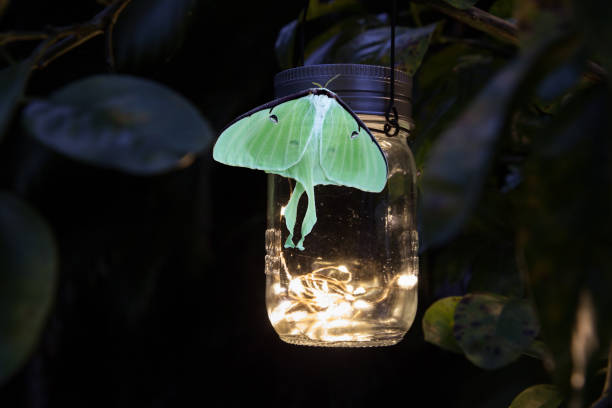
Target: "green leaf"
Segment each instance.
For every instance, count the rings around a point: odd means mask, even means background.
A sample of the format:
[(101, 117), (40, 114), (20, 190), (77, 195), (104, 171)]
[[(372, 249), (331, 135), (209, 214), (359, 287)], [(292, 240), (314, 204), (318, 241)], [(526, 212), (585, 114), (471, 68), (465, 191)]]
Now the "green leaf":
[(434, 144), (440, 134), (449, 127), (475, 96), (487, 83), (489, 79), (507, 61), (491, 56), (488, 52), (460, 43), (450, 45), (435, 53), (428, 53), (421, 67), (415, 77), (415, 96), (414, 114), (416, 126), (414, 134), (415, 140), (413, 149), (418, 170), (423, 170), (425, 163)]
[(509, 408), (556, 408), (560, 406), (564, 399), (560, 392), (554, 385), (544, 384), (540, 384), (528, 388), (519, 394), (512, 402)]
[(478, 0), (445, 0), (443, 1), (458, 9), (467, 9), (473, 6), (477, 3)]
[(490, 13), (501, 18), (508, 19), (512, 17), (513, 13), (515, 0), (496, 0), (491, 6), (489, 10)]
[(135, 174), (155, 174), (191, 164), (194, 154), (203, 151), (210, 144), (213, 132), (208, 123), (188, 101), (173, 91), (155, 82), (128, 76), (112, 75), (101, 75), (87, 78), (73, 83), (53, 93), (48, 100), (35, 101), (25, 108), (23, 116), (24, 125), (35, 138), (50, 148), (78, 160)]
[(0, 192), (0, 384), (5, 381), (23, 365), (35, 347), (48, 315), (54, 295), (57, 277), (57, 252), (55, 242), (51, 231), (44, 220), (35, 210), (21, 200), (6, 192)]
[(4, 16), (3, 15), (10, 3), (10, 0), (0, 0), (0, 16)]
[[(388, 65), (391, 47), (389, 27), (379, 27), (362, 32), (343, 45), (335, 52), (333, 58), (337, 62)], [(414, 74), (420, 65), (429, 45), (433, 32), (438, 24), (432, 24), (427, 26), (418, 28), (396, 27), (396, 65), (402, 65), (409, 74)]]
[[(578, 330), (577, 321), (592, 325), (593, 334), (603, 352), (612, 338), (612, 327), (608, 314), (612, 307), (612, 273), (612, 255), (609, 249), (609, 232), (612, 228), (612, 144), (609, 139), (612, 129), (612, 100), (606, 87), (598, 85), (571, 98), (541, 132), (534, 144), (532, 156), (525, 166), (525, 180), (521, 198), (520, 217), (519, 253), (524, 257), (525, 268), (542, 327), (542, 335), (554, 358), (554, 377), (556, 385), (564, 392), (571, 390), (570, 379), (574, 370), (572, 354), (581, 356), (586, 365), (583, 374), (586, 388), (597, 382), (589, 380), (596, 374), (597, 349), (586, 346), (591, 342), (584, 339), (572, 349), (573, 339)], [(586, 390), (583, 396), (593, 395)], [(583, 405), (590, 401), (586, 398)]]
[(425, 340), (442, 348), (457, 353), (463, 353), (455, 339), (453, 334), (454, 318), (455, 308), (461, 299), (460, 295), (441, 299), (432, 304), (427, 310), (424, 315), (422, 323)]
[(306, 16), (308, 21), (316, 19), (329, 14), (341, 12), (352, 9), (356, 10), (362, 7), (358, 0), (335, 0), (331, 1), (319, 0), (309, 0), (308, 11)]
[(23, 94), (32, 66), (31, 61), (27, 60), (8, 67), (0, 71), (0, 142), (11, 120), (16, 107)]
[(531, 307), (526, 301), (487, 294), (468, 294), (462, 298), (456, 308), (454, 318), (455, 322), (453, 330), (455, 338), (468, 359), (476, 365), (485, 369), (497, 369), (514, 361), (531, 345), (539, 330), (539, 326)]
[(120, 13), (113, 31), (113, 49), (117, 67), (121, 70), (130, 72), (147, 70), (171, 59), (183, 44), (197, 4), (197, 0), (132, 0), (126, 8)]
[(609, 22), (612, 21), (612, 9), (608, 1), (590, 0), (572, 0), (572, 12), (575, 16), (581, 31), (586, 37), (585, 43), (591, 51), (595, 54), (596, 60), (602, 64), (608, 73), (612, 71), (612, 50), (610, 46), (612, 42), (612, 27)]
[(542, 43), (516, 59), (494, 77), (453, 125), (440, 135), (432, 149), (424, 167), (424, 174), (421, 181), (423, 196), (422, 201), (423, 241), (424, 247), (441, 244), (455, 235), (463, 226), (478, 201), (485, 180), (499, 139), (505, 126), (513, 98), (528, 72), (537, 62), (544, 47), (551, 43)]

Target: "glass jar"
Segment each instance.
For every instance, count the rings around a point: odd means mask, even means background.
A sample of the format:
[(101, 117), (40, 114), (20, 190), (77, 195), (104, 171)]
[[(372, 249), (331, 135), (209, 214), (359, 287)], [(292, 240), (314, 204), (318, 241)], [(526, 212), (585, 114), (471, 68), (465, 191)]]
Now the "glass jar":
[[(418, 238), (416, 228), (416, 172), (413, 156), (407, 142), (411, 125), (410, 104), (411, 77), (400, 71), (395, 71), (395, 93), (401, 131), (395, 136), (386, 136), (383, 130), (388, 99), (390, 68), (350, 64), (334, 64), (300, 67), (279, 73), (275, 79), (276, 96), (281, 97), (313, 86), (312, 82), (324, 83), (336, 74), (341, 75), (327, 86), (342, 98), (366, 124), (382, 148), (388, 163), (388, 178), (386, 187), (379, 193), (371, 193), (344, 186), (320, 185), (315, 187), (317, 221), (304, 243), (304, 250), (282, 247), (289, 234), (282, 214), (295, 185), (295, 180), (268, 174), (266, 249), (266, 302), (269, 319), (282, 340), (291, 344), (334, 347), (357, 347), (393, 345), (400, 341), (413, 322), (416, 313), (418, 284)], [(302, 220), (307, 207), (305, 195), (299, 203), (297, 220)], [(299, 221), (294, 230), (300, 231)]]

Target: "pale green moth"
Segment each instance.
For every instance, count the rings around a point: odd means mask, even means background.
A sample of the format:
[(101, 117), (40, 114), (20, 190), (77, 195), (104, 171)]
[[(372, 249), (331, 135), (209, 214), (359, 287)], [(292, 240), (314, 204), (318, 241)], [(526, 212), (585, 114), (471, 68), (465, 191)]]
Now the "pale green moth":
[[(229, 165), (261, 170), (294, 179), (296, 186), (286, 206), (284, 216), (289, 235), (285, 243), (285, 248), (296, 248), (303, 250), (304, 239), (311, 231), (316, 221), (314, 185), (339, 185), (352, 187), (369, 192), (381, 192), (385, 186), (387, 179), (387, 161), (380, 147), (367, 127), (347, 105), (335, 93), (324, 87), (308, 89), (286, 97), (280, 98), (256, 108), (238, 117), (223, 130), (213, 149), (213, 157), (216, 161)], [(298, 202), (305, 191), (308, 198), (308, 206), (302, 223), (301, 238), (296, 246), (293, 242), (293, 232), (296, 221)]]

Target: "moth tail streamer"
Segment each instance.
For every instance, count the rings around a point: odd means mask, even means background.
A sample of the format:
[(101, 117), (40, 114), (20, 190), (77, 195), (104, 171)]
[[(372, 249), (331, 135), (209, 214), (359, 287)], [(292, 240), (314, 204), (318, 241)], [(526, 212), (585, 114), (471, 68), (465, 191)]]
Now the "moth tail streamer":
[(285, 248), (295, 248), (293, 241), (293, 231), (295, 226), (297, 214), (297, 209), (300, 197), (305, 191), (303, 186), (301, 183), (297, 182), (294, 190), (291, 195), (290, 199), (285, 209), (284, 217), (287, 228), (289, 232), (289, 235), (284, 245)]
[(308, 204), (306, 213), (302, 223), (301, 238), (296, 247), (301, 250), (305, 250), (303, 244), (305, 238), (312, 230), (317, 220), (316, 213), (316, 207), (314, 193), (314, 187), (310, 185), (306, 192), (308, 199)]

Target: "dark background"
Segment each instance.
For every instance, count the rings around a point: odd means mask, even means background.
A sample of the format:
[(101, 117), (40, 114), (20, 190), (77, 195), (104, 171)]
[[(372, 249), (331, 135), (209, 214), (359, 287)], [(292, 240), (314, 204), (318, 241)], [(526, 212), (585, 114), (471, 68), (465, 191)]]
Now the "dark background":
[[(38, 348), (27, 365), (0, 389), (0, 407), (149, 407), (258, 405), (292, 407), (312, 406), (349, 407), (396, 405), (411, 407), (431, 406), (494, 407), (507, 406), (514, 396), (529, 385), (548, 381), (539, 361), (525, 357), (501, 371), (486, 372), (473, 366), (464, 357), (444, 351), (425, 342), (421, 330), (422, 313), (434, 299), (425, 269), (420, 276), (419, 314), (405, 339), (397, 346), (367, 349), (319, 349), (284, 344), (272, 329), (265, 311), (264, 241), (266, 184), (265, 173), (223, 166), (213, 162), (209, 149), (190, 167), (159, 176), (139, 177), (86, 165), (61, 157), (24, 136), (16, 125), (0, 157), (9, 170), (0, 176), (0, 188), (16, 190), (33, 204), (50, 223), (58, 239), (61, 265), (59, 286), (53, 310)], [(300, 4), (285, 1), (261, 2), (202, 2), (184, 47), (170, 62), (138, 74), (170, 86), (194, 103), (218, 131), (238, 114), (273, 98), (272, 79), (278, 69), (273, 46), (280, 28), (299, 14)], [(14, 29), (39, 29), (47, 25), (60, 26), (88, 20), (102, 7), (93, 0), (52, 1), (15, 0), (1, 24)], [(35, 73), (27, 94), (40, 97), (78, 78), (106, 71), (102, 36), (58, 59), (44, 70)]]

